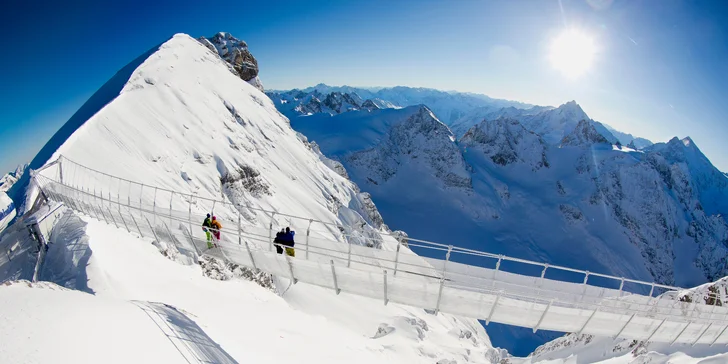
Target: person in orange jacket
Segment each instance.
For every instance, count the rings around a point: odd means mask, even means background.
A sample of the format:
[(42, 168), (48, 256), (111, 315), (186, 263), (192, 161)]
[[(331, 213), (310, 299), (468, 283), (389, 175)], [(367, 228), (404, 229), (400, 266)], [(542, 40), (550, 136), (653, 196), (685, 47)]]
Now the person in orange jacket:
[(222, 225), (220, 223), (216, 218), (216, 215), (212, 217), (211, 225), (211, 229), (217, 241), (221, 240), (220, 239), (220, 230), (222, 229)]

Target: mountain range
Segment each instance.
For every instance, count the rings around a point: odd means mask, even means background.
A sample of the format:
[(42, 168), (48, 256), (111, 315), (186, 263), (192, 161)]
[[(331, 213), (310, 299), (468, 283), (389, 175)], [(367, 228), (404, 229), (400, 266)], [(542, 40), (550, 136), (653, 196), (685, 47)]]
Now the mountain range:
[[(573, 100), (557, 108), (502, 109), (483, 119), (458, 136), (425, 105), (411, 106), (400, 109), (355, 110), (335, 115), (324, 113), (294, 117), (291, 121), (293, 127), (318, 144), (325, 155), (341, 162), (351, 179), (369, 193), (387, 223), (393, 228), (430, 240), (586, 270), (680, 286), (693, 286), (728, 276), (728, 222), (728, 178), (714, 167), (690, 138), (675, 138), (667, 142), (637, 148), (635, 138), (626, 147), (602, 124), (590, 119)], [(488, 329), (495, 342), (520, 355), (534, 347), (508, 347), (508, 342), (525, 343), (533, 336), (520, 329), (502, 328), (503, 332)], [(527, 345), (537, 345), (552, 337), (545, 336)], [(465, 263), (478, 264), (476, 258)]]
[[(268, 228), (269, 217), (256, 211), (262, 209), (333, 222), (353, 235), (379, 236), (381, 249), (392, 250), (399, 244), (385, 234), (396, 228), (418, 238), (620, 276), (690, 287), (728, 275), (725, 257), (728, 250), (728, 177), (716, 169), (689, 137), (656, 144), (619, 132), (591, 119), (574, 100), (557, 107), (530, 105), (473, 94), (404, 87), (366, 89), (320, 85), (307, 89), (264, 93), (257, 62), (244, 42), (225, 32), (212, 37), (195, 39), (181, 33), (145, 53), (118, 72), (53, 136), (26, 169), (37, 169), (60, 156), (119, 177), (211, 199), (223, 199), (233, 204), (214, 207), (199, 201), (173, 200), (175, 209), (193, 208), (197, 215), (213, 210), (220, 217), (244, 216), (246, 224)], [(343, 330), (355, 338), (341, 346), (385, 360), (432, 362), (525, 363), (494, 347), (501, 343), (517, 354), (527, 353), (551, 336), (542, 336), (523, 345), (512, 339), (534, 339), (520, 331), (490, 325), (487, 332), (474, 320), (440, 314), (433, 316), (422, 310), (340, 295), (298, 283), (273, 312), (238, 309), (238, 301), (217, 302), (214, 310), (192, 304), (211, 292), (225, 300), (220, 284), (196, 281), (181, 286), (194, 299), (186, 300), (168, 292), (153, 277), (141, 277), (159, 284), (140, 296), (107, 275), (128, 265), (88, 249), (68, 254), (82, 254), (94, 264), (78, 264), (76, 277), (67, 272), (54, 283), (75, 289), (77, 281), (96, 289), (104, 299), (161, 301), (169, 297), (214, 334), (236, 331), (223, 325), (232, 316), (280, 324), (281, 341), (288, 327), (308, 326), (310, 341)], [(567, 359), (585, 341), (569, 336), (544, 347), (533, 356), (544, 360)], [(18, 206), (27, 205), (34, 189), (26, 171), (9, 191)], [(182, 258), (166, 257), (177, 261), (158, 266), (176, 274), (208, 274), (195, 266), (171, 267), (171, 263), (190, 264)], [(115, 253), (147, 252), (154, 248), (146, 240), (137, 249), (121, 245)], [(242, 342), (244, 353), (279, 358), (272, 353)], [(274, 293), (249, 290), (256, 301), (273, 302)], [(288, 225), (300, 231), (307, 224), (275, 220), (276, 229)], [(222, 277), (233, 277), (232, 269), (219, 262)], [(459, 262), (479, 265), (478, 257), (463, 256)], [(102, 191), (120, 188), (97, 180)], [(60, 227), (86, 236), (81, 227)], [(337, 240), (338, 229), (322, 232)], [(245, 184), (242, 171), (255, 182)], [(223, 338), (229, 349), (236, 341)], [(82, 249), (78, 241), (67, 248)], [(156, 201), (150, 192), (142, 198)], [(523, 274), (538, 275), (523, 267)], [(584, 277), (558, 277), (576, 281)], [(145, 256), (144, 262), (158, 261)]]

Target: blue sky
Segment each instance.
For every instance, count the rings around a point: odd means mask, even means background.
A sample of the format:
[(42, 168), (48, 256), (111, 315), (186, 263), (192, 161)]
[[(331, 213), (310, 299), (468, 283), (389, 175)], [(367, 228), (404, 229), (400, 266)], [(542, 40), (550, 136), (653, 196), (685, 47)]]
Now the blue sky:
[[(204, 2), (196, 1), (91, 1), (41, 2), (11, 1), (0, 15), (0, 45), (4, 51), (0, 66), (0, 172), (28, 160), (95, 90), (132, 59), (177, 32), (209, 36), (225, 30), (247, 41), (261, 68), (260, 76), (266, 88), (283, 89), (309, 86), (321, 82), (334, 85), (375, 86), (404, 85), (483, 93), (489, 96), (555, 106), (575, 98), (591, 117), (625, 131), (657, 141), (689, 135), (720, 170), (728, 170), (725, 142), (728, 138), (728, 103), (723, 100), (728, 91), (728, 26), (722, 21), (728, 13), (723, 1), (562, 0), (524, 1), (329, 1)], [(549, 42), (566, 26), (575, 27), (592, 36), (599, 51), (590, 72), (575, 80), (567, 79), (548, 63)]]

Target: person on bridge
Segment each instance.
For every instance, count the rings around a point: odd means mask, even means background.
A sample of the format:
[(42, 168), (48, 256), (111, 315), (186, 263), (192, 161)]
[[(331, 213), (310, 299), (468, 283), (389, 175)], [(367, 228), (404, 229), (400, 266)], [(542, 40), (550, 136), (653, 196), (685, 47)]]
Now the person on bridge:
[[(220, 223), (216, 218), (216, 216), (213, 216), (211, 222), (211, 229), (214, 236), (217, 242), (221, 241), (220, 240), (220, 235), (222, 227)], [(215, 246), (217, 245), (216, 243)]]
[(285, 245), (285, 251), (288, 256), (295, 257), (295, 252), (294, 248), (293, 248), (295, 244), (294, 239), (295, 231), (289, 229), (291, 228), (287, 227), (285, 229), (285, 234), (282, 235), (283, 245)]
[(208, 249), (210, 249), (213, 247), (212, 242), (212, 234), (210, 230), (212, 227), (211, 219), (211, 215), (208, 213), (202, 224), (202, 228), (206, 235), (206, 240)]
[(282, 249), (283, 241), (283, 237), (285, 234), (285, 229), (281, 229), (281, 231), (277, 232), (274, 240), (274, 244), (276, 249), (277, 254), (282, 254), (283, 252), (283, 247)]

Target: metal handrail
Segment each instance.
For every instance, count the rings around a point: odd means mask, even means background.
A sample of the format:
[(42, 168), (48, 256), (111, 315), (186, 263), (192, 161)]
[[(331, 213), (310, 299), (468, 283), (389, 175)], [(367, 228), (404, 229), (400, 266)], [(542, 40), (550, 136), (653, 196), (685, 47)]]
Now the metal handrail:
[[(566, 297), (579, 297), (577, 293), (563, 293), (537, 283), (533, 286), (497, 280), (495, 275), (491, 278), (479, 276), (470, 276), (463, 273), (447, 270), (447, 266), (443, 265), (442, 274), (428, 274), (416, 271), (423, 268), (430, 272), (437, 272), (432, 265), (398, 262), (413, 268), (397, 270), (396, 260), (377, 257), (373, 254), (374, 248), (360, 247), (364, 252), (371, 251), (369, 255), (350, 250), (347, 252), (330, 248), (305, 244), (295, 247), (298, 252), (309, 252), (325, 261), (332, 260), (343, 261), (345, 253), (349, 262), (356, 264), (349, 269), (353, 270), (364, 269), (369, 273), (392, 271), (392, 266), (403, 275), (404, 279), (416, 278), (429, 280), (433, 283), (440, 281), (440, 296), (443, 288), (497, 295), (496, 300), (510, 298), (522, 301), (541, 304), (546, 306), (538, 323), (533, 329), (537, 330), (549, 310), (553, 307), (571, 308), (581, 310), (592, 310), (591, 317), (599, 312), (652, 318), (663, 322), (649, 335), (650, 340), (665, 322), (711, 325), (717, 324), (717, 330), (724, 326), (728, 327), (728, 314), (717, 311), (725, 311), (717, 306), (677, 301), (678, 296), (662, 295), (645, 302), (634, 302), (631, 297), (647, 297), (642, 295), (616, 296), (603, 296), (606, 291), (614, 292), (614, 289), (602, 288), (600, 295), (593, 295), (585, 290), (580, 300), (560, 299), (559, 292)], [(65, 185), (45, 176), (36, 176), (42, 183), (38, 184), (50, 198), (65, 203), (70, 207), (84, 213), (93, 211), (97, 219), (124, 229), (123, 223), (130, 232), (134, 229), (125, 223), (130, 219), (136, 224), (133, 211), (137, 211), (140, 217), (152, 215), (163, 221), (179, 222), (181, 227), (193, 223), (191, 211), (186, 214), (182, 211), (166, 209), (162, 213), (154, 207), (150, 210), (143, 207), (128, 204)], [(273, 246), (273, 242), (264, 234), (249, 230), (257, 229), (261, 232), (268, 231), (267, 228), (254, 225), (243, 225), (239, 220), (238, 230), (227, 228), (220, 229), (227, 234), (239, 237), (238, 245), (224, 241), (220, 242), (222, 258), (226, 258), (225, 251), (233, 249), (243, 252), (247, 250), (252, 259), (252, 252), (265, 253), (268, 246)], [(174, 232), (163, 222), (167, 233), (172, 241), (179, 238), (180, 231)], [(494, 284), (470, 284), (452, 276), (456, 276)], [(202, 239), (197, 238), (190, 234), (188, 238), (197, 251), (195, 241), (203, 243)], [(720, 340), (725, 328), (716, 336), (709, 336), (713, 343)], [(249, 246), (248, 240), (262, 242), (261, 248)], [(150, 222), (149, 227), (156, 240), (159, 240), (154, 228)], [(698, 310), (698, 306), (706, 306), (711, 308), (710, 312)], [(209, 250), (201, 254), (220, 258)], [(621, 335), (623, 330), (632, 321), (631, 317), (617, 335)], [(330, 243), (345, 244), (334, 240), (318, 239)], [(582, 330), (588, 325), (590, 318), (583, 325)], [(139, 233), (143, 236), (141, 228), (137, 226)], [(695, 341), (699, 341), (707, 329)], [(683, 329), (673, 341), (681, 336)], [(241, 244), (244, 237), (245, 247)], [(186, 239), (183, 231), (182, 240)], [(496, 282), (502, 287), (495, 287)], [(439, 250), (438, 246), (430, 248)], [(386, 282), (384, 290), (386, 298)], [(105, 208), (108, 216), (103, 213)], [(241, 230), (245, 226), (247, 231)], [(530, 277), (536, 280), (540, 278)]]
[[(632, 283), (651, 288), (651, 295), (655, 288), (679, 291), (685, 288), (628, 278), (615, 276), (607, 274), (577, 269), (543, 262), (539, 262), (513, 257), (465, 248), (414, 238), (406, 236), (407, 243), (417, 242), (427, 245), (422, 248), (445, 251), (449, 249), (454, 253), (473, 255), (493, 259), (543, 267), (548, 269), (568, 272), (585, 275), (585, 280), (589, 277), (598, 277), (614, 281), (622, 286), (626, 283)], [(258, 211), (271, 216), (277, 215), (295, 219), (314, 222), (328, 226), (338, 228), (342, 227), (340, 223), (323, 221), (295, 215), (248, 206), (242, 205), (186, 193), (182, 193), (167, 189), (158, 187), (149, 186), (142, 183), (119, 177), (85, 166), (61, 155), (56, 162), (60, 165), (67, 163), (104, 176), (138, 186), (152, 188), (156, 191), (161, 191), (182, 197), (187, 197), (189, 201), (196, 200), (206, 201), (215, 205), (227, 205), (234, 208), (241, 207), (254, 211)], [(345, 233), (340, 234), (346, 238), (354, 238), (362, 240), (369, 240), (380, 241), (382, 240)], [(402, 239), (402, 237), (388, 233), (378, 232), (380, 236), (385, 236), (394, 239)], [(50, 177), (43, 176), (53, 181)], [(437, 246), (441, 249), (433, 249)], [(309, 230), (313, 232), (318, 230)]]

